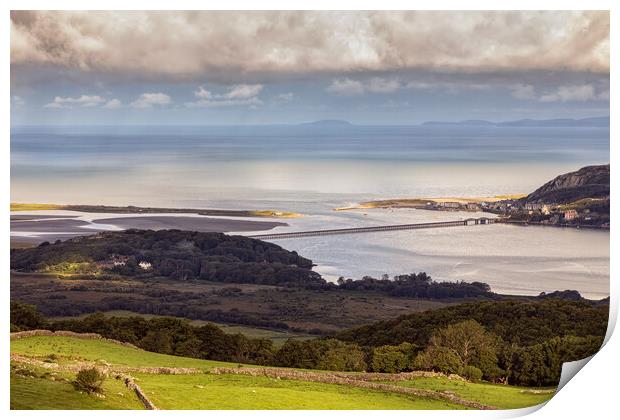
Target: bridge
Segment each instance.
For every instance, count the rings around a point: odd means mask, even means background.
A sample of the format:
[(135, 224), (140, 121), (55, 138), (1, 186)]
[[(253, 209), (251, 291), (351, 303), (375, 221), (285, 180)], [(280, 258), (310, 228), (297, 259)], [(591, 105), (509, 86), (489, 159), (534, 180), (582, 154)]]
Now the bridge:
[(468, 226), (492, 224), (496, 222), (494, 219), (486, 218), (471, 218), (463, 220), (439, 222), (410, 224), (376, 226), (351, 228), (320, 230), (293, 232), (249, 235), (250, 238), (263, 240), (284, 239), (307, 237), (351, 234), (377, 232), (424, 229), (466, 226)]

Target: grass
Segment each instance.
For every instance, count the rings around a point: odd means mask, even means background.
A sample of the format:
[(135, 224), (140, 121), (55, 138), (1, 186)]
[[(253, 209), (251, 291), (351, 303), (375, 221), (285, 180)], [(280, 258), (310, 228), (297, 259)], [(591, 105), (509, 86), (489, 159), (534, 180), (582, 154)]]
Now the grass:
[[(158, 408), (171, 409), (464, 409), (464, 406), (440, 400), (334, 384), (229, 374), (217, 375), (208, 373), (172, 375), (144, 373), (133, 373), (137, 383)], [(219, 366), (237, 367), (236, 363), (203, 360), (153, 353), (124, 346), (103, 340), (53, 336), (34, 336), (11, 341), (11, 353), (46, 360), (52, 359), (59, 364), (74, 364), (80, 361), (104, 362), (119, 367), (182, 367), (208, 370)], [(77, 408), (88, 409), (141, 408), (130, 391), (126, 389), (121, 381), (109, 378), (104, 382), (105, 398), (78, 393), (68, 382), (50, 380), (52, 376), (72, 380), (74, 374), (35, 368), (37, 374), (26, 377), (11, 373), (11, 407), (15, 409), (64, 409)], [(540, 390), (484, 383), (472, 383), (444, 378), (418, 378), (406, 381), (388, 382), (395, 385), (435, 391), (450, 391), (463, 399), (501, 408), (517, 408), (537, 405), (551, 398), (554, 393), (549, 389)]]
[(11, 352), (30, 357), (44, 357), (51, 354), (59, 356), (79, 356), (81, 360), (94, 361), (102, 360), (113, 365), (139, 367), (178, 367), (204, 369), (215, 367), (234, 367), (238, 364), (224, 362), (212, 361), (154, 353), (128, 347), (102, 340), (52, 336), (35, 336), (11, 341)]
[(45, 204), (23, 203), (10, 203), (10, 211), (23, 211), (46, 210), (59, 210), (65, 208), (65, 205), (49, 204)]
[(241, 375), (178, 375), (170, 376), (142, 374), (136, 376), (137, 382), (157, 407), (164, 409), (338, 409), (342, 410), (357, 409), (463, 409), (462, 406), (441, 401), (337, 385), (288, 380), (280, 380), (263, 377), (253, 377)]
[(531, 388), (512, 386), (498, 385), (486, 383), (473, 383), (455, 380), (450, 380), (446, 378), (437, 377), (435, 378), (417, 378), (405, 381), (400, 381), (393, 383), (400, 386), (404, 386), (435, 391), (450, 391), (467, 400), (478, 402), (483, 404), (505, 409), (521, 408), (540, 404), (552, 398), (555, 390), (551, 388), (536, 389), (539, 393), (532, 392)]
[[(125, 409), (143, 409), (144, 407), (133, 391), (127, 389), (122, 382), (108, 378), (103, 382), (103, 392), (104, 398), (76, 391), (71, 383), (58, 380), (52, 380), (48, 377), (26, 377), (11, 372), (10, 381), (10, 408), (16, 410), (47, 409), (98, 409), (102, 410)], [(67, 379), (71, 380), (75, 379), (70, 375), (62, 375)], [(56, 374), (54, 378), (59, 378), (61, 375)]]

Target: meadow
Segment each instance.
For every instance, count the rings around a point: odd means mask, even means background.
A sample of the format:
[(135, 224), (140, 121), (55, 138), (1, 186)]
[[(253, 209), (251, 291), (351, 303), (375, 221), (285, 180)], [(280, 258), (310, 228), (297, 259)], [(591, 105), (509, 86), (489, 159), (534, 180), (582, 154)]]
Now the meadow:
[[(271, 376), (218, 373), (215, 368), (237, 368), (238, 364), (158, 354), (99, 339), (56, 336), (33, 336), (11, 340), (11, 408), (16, 409), (137, 409), (144, 408), (133, 392), (125, 387), (122, 381), (114, 378), (118, 371), (131, 375), (147, 397), (160, 409), (467, 409), (472, 407), (443, 397), (413, 395), (339, 384), (279, 378)], [(462, 379), (441, 376), (408, 380), (374, 381), (424, 391), (447, 391), (465, 401), (503, 409), (524, 407), (543, 403), (553, 395), (553, 390), (467, 382)], [(104, 397), (77, 392), (71, 384), (77, 366), (95, 365), (108, 372), (108, 378), (104, 383)], [(150, 370), (159, 367), (193, 369), (179, 374), (168, 374)], [(328, 375), (336, 372), (318, 371), (303, 371)], [(259, 366), (244, 365), (248, 367), (263, 368)]]

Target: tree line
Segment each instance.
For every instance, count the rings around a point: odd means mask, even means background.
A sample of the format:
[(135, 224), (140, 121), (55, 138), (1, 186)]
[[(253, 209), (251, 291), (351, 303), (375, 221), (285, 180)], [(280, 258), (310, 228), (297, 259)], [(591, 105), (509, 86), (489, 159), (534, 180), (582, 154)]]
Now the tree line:
[[(106, 317), (100, 313), (78, 319), (49, 322), (39, 314), (34, 306), (13, 302), (11, 306), (11, 331), (42, 328), (97, 333), (105, 337), (131, 343), (148, 351), (214, 360), (298, 368), (344, 371), (364, 371), (394, 373), (415, 370), (425, 370), (458, 374), (475, 381), (480, 380), (530, 386), (557, 385), (563, 362), (589, 357), (600, 348), (605, 331), (608, 306), (595, 307), (581, 302), (565, 302), (550, 299), (535, 302), (481, 302), (428, 311), (343, 332), (335, 336), (302, 341), (290, 339), (277, 349), (270, 340), (248, 338), (240, 334), (227, 334), (215, 325), (194, 326), (178, 318)], [(500, 316), (507, 316), (506, 320), (499, 321)]]

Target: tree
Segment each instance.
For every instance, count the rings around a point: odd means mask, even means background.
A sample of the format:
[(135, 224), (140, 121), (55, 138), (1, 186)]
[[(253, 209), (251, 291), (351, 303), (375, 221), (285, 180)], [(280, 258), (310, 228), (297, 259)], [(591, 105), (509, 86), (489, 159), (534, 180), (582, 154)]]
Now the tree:
[(416, 370), (422, 370), (437, 371), (449, 374), (456, 374), (461, 372), (462, 368), (462, 364), (459, 358), (448, 348), (439, 346), (430, 346), (424, 351), (419, 353), (414, 360), (411, 367)]
[(37, 310), (34, 305), (23, 304), (18, 302), (11, 302), (10, 307), (10, 317), (11, 331), (19, 331), (45, 328), (46, 324), (45, 320)]
[(460, 375), (471, 381), (479, 381), (481, 380), (483, 376), (483, 371), (478, 368), (474, 366), (468, 365), (462, 368)]
[(458, 373), (468, 366), (473, 366), (480, 369), (486, 379), (495, 380), (501, 376), (502, 372), (498, 365), (497, 353), (502, 341), (496, 336), (487, 332), (479, 323), (473, 320), (469, 320), (450, 325), (435, 332), (431, 337), (429, 345), (425, 351), (415, 361), (416, 367), (428, 368), (446, 373)]
[(172, 338), (167, 330), (160, 330), (158, 331), (149, 331), (144, 338), (143, 337), (140, 343), (140, 347), (148, 351), (160, 353), (171, 354), (172, 352)]
[(401, 372), (410, 368), (412, 364), (415, 347), (411, 343), (404, 342), (397, 346), (388, 345), (375, 348), (372, 353), (371, 364), (372, 370), (376, 372), (395, 373)]
[(328, 341), (330, 341), (331, 346), (320, 360), (316, 367), (316, 369), (338, 371), (365, 371), (367, 367), (365, 360), (365, 354), (359, 346), (355, 344), (347, 344), (334, 339)]
[(454, 324), (441, 329), (431, 337), (431, 346), (438, 347), (446, 347), (457, 356), (460, 361), (463, 365), (468, 365), (472, 359), (478, 356), (482, 352), (495, 345), (494, 338), (477, 322), (473, 320), (469, 320)]

